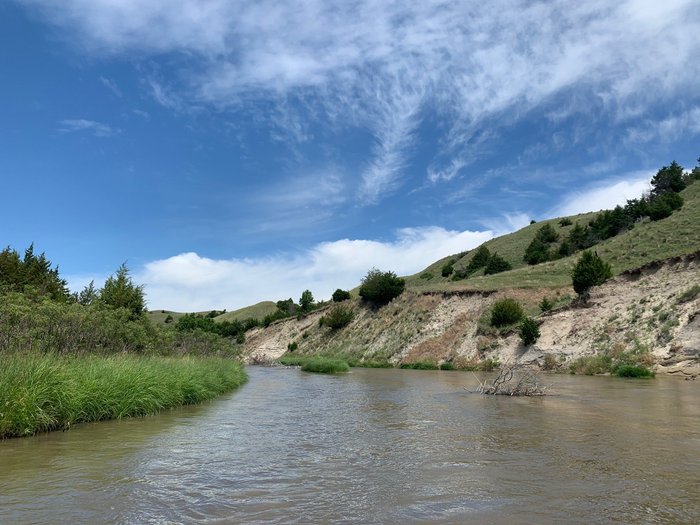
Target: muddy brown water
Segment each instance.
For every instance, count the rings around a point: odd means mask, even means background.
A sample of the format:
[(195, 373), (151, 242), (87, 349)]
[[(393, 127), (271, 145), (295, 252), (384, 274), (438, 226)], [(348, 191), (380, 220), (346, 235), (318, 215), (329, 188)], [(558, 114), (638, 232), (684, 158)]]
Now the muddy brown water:
[(465, 391), (477, 385), (471, 373), (356, 369), (343, 376), (314, 375), (292, 369), (250, 368), (250, 382), (239, 390), (204, 405), (179, 409), (149, 418), (82, 425), (69, 431), (0, 442), (0, 523), (303, 523), (700, 523), (700, 383), (674, 379), (628, 380), (600, 377), (546, 376), (556, 395), (543, 398), (487, 397)]

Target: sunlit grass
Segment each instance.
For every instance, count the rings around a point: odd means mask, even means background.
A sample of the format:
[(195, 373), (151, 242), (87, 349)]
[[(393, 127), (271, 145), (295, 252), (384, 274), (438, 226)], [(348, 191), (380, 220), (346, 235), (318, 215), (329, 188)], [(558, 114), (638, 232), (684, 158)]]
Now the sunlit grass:
[(68, 428), (77, 423), (151, 415), (168, 408), (205, 401), (239, 386), (248, 379), (242, 365), (237, 361), (221, 358), (171, 358), (124, 355), (106, 357), (90, 356), (71, 357), (50, 355), (11, 354), (0, 357), (0, 438), (31, 435), (40, 432)]

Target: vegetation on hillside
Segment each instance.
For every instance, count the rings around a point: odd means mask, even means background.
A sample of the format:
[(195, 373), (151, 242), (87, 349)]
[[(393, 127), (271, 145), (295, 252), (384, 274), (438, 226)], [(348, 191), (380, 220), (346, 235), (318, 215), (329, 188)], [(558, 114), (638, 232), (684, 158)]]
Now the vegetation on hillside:
[[(571, 285), (571, 274), (578, 252), (595, 246), (595, 252), (610, 264), (614, 275), (623, 271), (636, 268), (653, 260), (661, 260), (695, 251), (700, 243), (700, 184), (694, 183), (700, 179), (700, 158), (699, 163), (692, 171), (684, 173), (678, 184), (679, 167), (676, 162), (661, 168), (651, 183), (651, 191), (640, 199), (631, 200), (624, 206), (613, 209), (542, 221), (515, 232), (488, 241), (475, 250), (437, 261), (418, 274), (406, 278), (407, 288), (419, 291), (444, 291), (458, 289), (501, 289), (521, 287), (566, 287)], [(481, 271), (471, 272), (472, 259), (480, 260), (486, 250), (499, 253), (514, 269), (493, 275), (486, 275)], [(549, 243), (544, 241), (555, 237), (550, 234), (539, 234), (540, 239), (547, 247), (548, 260), (532, 265), (528, 264), (524, 256), (544, 225), (550, 227), (560, 240)], [(679, 204), (683, 203), (679, 209), (671, 209), (671, 214), (663, 218), (650, 212), (657, 206), (664, 208), (666, 203), (673, 208)], [(449, 261), (454, 270), (449, 278), (440, 276), (440, 268)], [(429, 280), (419, 278), (427, 272), (434, 276)], [(683, 187), (679, 194), (672, 190)], [(540, 253), (546, 252), (540, 244)]]
[(359, 294), (362, 299), (375, 306), (381, 306), (386, 304), (403, 293), (405, 286), (405, 281), (397, 276), (394, 272), (389, 271), (385, 272), (375, 269), (371, 269), (362, 280), (362, 283), (359, 290)]

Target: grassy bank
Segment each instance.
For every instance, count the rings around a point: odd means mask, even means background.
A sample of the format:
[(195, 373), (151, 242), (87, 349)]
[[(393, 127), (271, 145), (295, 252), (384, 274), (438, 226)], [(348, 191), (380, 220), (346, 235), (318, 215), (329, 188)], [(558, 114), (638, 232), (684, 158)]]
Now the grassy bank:
[(23, 436), (59, 429), (66, 429), (77, 423), (149, 415), (168, 408), (201, 402), (238, 387), (246, 381), (247, 377), (241, 363), (229, 359), (192, 357), (175, 358), (122, 355), (106, 357), (9, 354), (0, 356), (0, 438)]

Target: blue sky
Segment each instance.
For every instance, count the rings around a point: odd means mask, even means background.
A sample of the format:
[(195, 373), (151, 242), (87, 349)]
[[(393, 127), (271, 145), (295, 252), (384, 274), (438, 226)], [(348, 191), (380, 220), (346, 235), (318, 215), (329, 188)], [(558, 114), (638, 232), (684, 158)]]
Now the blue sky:
[(488, 238), (553, 215), (604, 208), (638, 195), (655, 170), (674, 159), (691, 168), (700, 154), (700, 11), (697, 0), (648, 1), (516, 2), (265, 1), (18, 0), (0, 3), (0, 173), (4, 197), (0, 212), (4, 243), (21, 250), (32, 241), (55, 262), (75, 289), (94, 278), (99, 283), (125, 260), (146, 289), (150, 307), (189, 310), (238, 307), (265, 299), (297, 298), (306, 287), (321, 299), (338, 287), (352, 288), (371, 266), (412, 274), (442, 256), (476, 246)]

